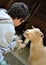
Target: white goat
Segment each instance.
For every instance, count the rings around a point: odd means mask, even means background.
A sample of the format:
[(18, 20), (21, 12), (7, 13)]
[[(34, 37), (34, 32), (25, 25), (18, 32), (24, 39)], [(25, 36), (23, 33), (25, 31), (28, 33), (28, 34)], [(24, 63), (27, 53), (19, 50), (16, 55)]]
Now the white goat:
[[(30, 50), (29, 61), (30, 65), (46, 65), (46, 47), (43, 46), (43, 40), (44, 36), (42, 32), (41, 32), (39, 28), (34, 28), (33, 26), (33, 29), (29, 29), (24, 32), (24, 34), (25, 38), (31, 41)], [(25, 39), (25, 41), (26, 41), (26, 40)], [(25, 42), (24, 43), (25, 45)], [(27, 44), (27, 43), (26, 42), (26, 44)]]

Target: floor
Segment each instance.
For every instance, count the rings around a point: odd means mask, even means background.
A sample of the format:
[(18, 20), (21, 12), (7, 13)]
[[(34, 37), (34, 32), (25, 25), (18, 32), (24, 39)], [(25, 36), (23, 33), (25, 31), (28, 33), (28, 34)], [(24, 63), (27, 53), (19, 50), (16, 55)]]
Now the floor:
[[(10, 53), (8, 53), (4, 55), (5, 57), (11, 65), (29, 65), (28, 63), (29, 51), (29, 50), (30, 49), (26, 48), (21, 50), (16, 50), (16, 49)], [(27, 52), (28, 52), (28, 53), (27, 54)]]

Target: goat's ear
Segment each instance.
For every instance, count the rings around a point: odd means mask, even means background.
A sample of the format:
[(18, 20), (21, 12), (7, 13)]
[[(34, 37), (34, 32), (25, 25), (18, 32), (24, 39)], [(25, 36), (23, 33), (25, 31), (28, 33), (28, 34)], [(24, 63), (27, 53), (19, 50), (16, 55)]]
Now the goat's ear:
[(35, 28), (32, 24), (32, 28), (34, 29)]

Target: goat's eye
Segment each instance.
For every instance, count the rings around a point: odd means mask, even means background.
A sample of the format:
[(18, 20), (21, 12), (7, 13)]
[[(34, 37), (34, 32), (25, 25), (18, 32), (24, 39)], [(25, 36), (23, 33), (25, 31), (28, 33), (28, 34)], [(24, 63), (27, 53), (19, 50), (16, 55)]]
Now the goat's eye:
[(35, 33), (38, 34), (38, 32)]

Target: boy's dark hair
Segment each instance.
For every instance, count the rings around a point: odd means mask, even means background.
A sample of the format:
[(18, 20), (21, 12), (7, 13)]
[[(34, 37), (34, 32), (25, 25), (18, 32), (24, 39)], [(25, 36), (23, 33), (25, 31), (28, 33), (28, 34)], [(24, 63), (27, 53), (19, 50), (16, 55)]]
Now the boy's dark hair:
[(18, 18), (20, 18), (25, 19), (28, 15), (29, 17), (29, 10), (27, 6), (27, 5), (22, 2), (16, 2), (18, 3), (14, 3), (8, 11), (8, 13), (13, 19)]

